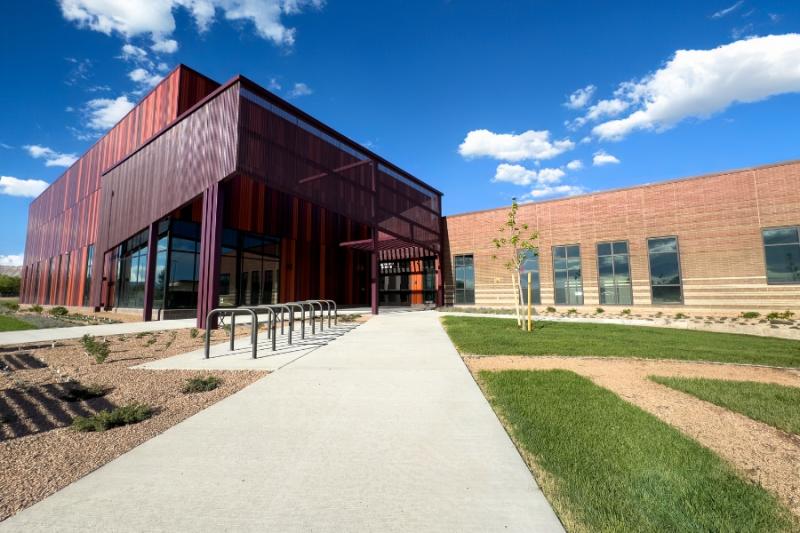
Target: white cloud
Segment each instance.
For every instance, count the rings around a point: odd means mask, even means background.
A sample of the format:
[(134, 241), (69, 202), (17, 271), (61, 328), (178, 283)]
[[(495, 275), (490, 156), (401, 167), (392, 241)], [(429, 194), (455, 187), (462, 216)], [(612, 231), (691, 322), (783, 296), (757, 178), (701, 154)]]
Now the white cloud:
[(152, 50), (156, 52), (169, 54), (174, 53), (178, 50), (178, 42), (173, 39), (163, 39), (155, 42), (151, 47)]
[(143, 49), (129, 43), (127, 43), (122, 46), (122, 54), (121, 58), (125, 60), (136, 61), (142, 61), (147, 59), (147, 52)]
[(114, 99), (102, 98), (90, 100), (86, 105), (86, 109), (88, 114), (88, 123), (89, 127), (95, 130), (105, 130), (110, 128), (118, 122), (134, 107), (134, 103), (128, 100), (127, 96), (121, 96)]
[(280, 91), (282, 87), (281, 83), (275, 78), (273, 77), (274, 78), (270, 78), (267, 88), (272, 91)]
[(35, 197), (42, 193), (49, 185), (46, 181), (35, 179), (21, 179), (9, 176), (0, 176), (0, 194), (22, 197)]
[(529, 192), (522, 196), (521, 200), (524, 202), (538, 199), (546, 197), (569, 196), (573, 196), (585, 193), (586, 189), (580, 186), (568, 185), (559, 185), (555, 186), (543, 185), (535, 187)]
[(459, 147), (459, 152), (464, 158), (485, 157), (491, 157), (495, 159), (508, 161), (543, 160), (552, 158), (574, 148), (574, 143), (568, 139), (550, 141), (550, 131), (545, 130), (539, 131), (529, 130), (520, 134), (507, 133), (501, 134), (495, 133), (485, 129), (470, 131)]
[(573, 170), (574, 171), (579, 170), (583, 168), (583, 163), (579, 160), (572, 160), (566, 164), (566, 168), (569, 170)]
[(289, 98), (295, 98), (303, 96), (312, 95), (313, 91), (307, 84), (300, 82), (295, 83), (289, 93)]
[(65, 20), (76, 23), (79, 27), (86, 28), (109, 35), (118, 34), (127, 39), (144, 35), (149, 36), (154, 50), (165, 53), (177, 51), (177, 43), (169, 38), (176, 29), (175, 11), (181, 8), (187, 9), (198, 29), (204, 33), (213, 23), (219, 10), (227, 21), (250, 21), (258, 35), (279, 45), (291, 46), (295, 39), (295, 29), (285, 26), (282, 21), (283, 15), (300, 13), (305, 7), (320, 8), (325, 4), (322, 0), (112, 0), (58, 0)]
[(569, 96), (568, 101), (564, 105), (571, 109), (579, 109), (585, 107), (592, 99), (597, 87), (593, 85), (589, 85), (585, 87), (577, 90)]
[(140, 84), (144, 88), (151, 88), (158, 84), (163, 78), (163, 76), (149, 72), (147, 69), (141, 68), (137, 68), (127, 74), (132, 81)]
[(493, 181), (511, 183), (517, 185), (526, 186), (535, 183), (543, 184), (550, 183), (557, 183), (565, 176), (565, 172), (561, 169), (557, 168), (545, 168), (538, 170), (528, 169), (520, 165), (501, 163), (497, 168)]
[(712, 14), (710, 18), (720, 18), (724, 17), (738, 9), (744, 4), (744, 0), (740, 0), (726, 8), (720, 10)]
[(620, 160), (616, 157), (608, 153), (603, 150), (601, 150), (594, 153), (592, 162), (594, 166), (601, 166), (609, 164), (619, 164)]
[(56, 166), (67, 167), (71, 166), (79, 157), (73, 153), (63, 153), (57, 152), (51, 148), (39, 145), (26, 145), (24, 147), (33, 158), (45, 160), (45, 166), (50, 167)]
[(800, 34), (784, 34), (741, 40), (709, 50), (679, 50), (662, 68), (638, 81), (621, 84), (615, 95), (634, 109), (628, 116), (599, 124), (592, 129), (593, 133), (602, 139), (615, 140), (623, 138), (635, 130), (665, 130), (690, 117), (706, 118), (736, 103), (752, 103), (780, 94), (800, 92)]
[(5, 266), (22, 266), (24, 257), (22, 253), (18, 254), (0, 255), (0, 265)]

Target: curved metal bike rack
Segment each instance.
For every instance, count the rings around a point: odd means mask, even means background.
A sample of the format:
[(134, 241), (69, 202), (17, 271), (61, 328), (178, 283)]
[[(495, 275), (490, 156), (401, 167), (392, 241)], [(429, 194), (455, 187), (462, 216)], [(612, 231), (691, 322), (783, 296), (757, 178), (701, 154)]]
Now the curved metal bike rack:
[(257, 322), (257, 317), (259, 312), (268, 312), (269, 316), (267, 320), (267, 336), (272, 339), (271, 345), (272, 351), (276, 351), (276, 340), (275, 329), (277, 321), (277, 312), (270, 306), (247, 306), (242, 308), (245, 309), (252, 310), (256, 315), (256, 324)]
[[(324, 317), (323, 304), (321, 300), (305, 300), (296, 303), (314, 305), (318, 305), (320, 313), (320, 331), (323, 331), (324, 327)], [(312, 333), (314, 333), (314, 317), (316, 313), (312, 312)]]
[(331, 328), (331, 305), (333, 306), (334, 316), (334, 325), (338, 325), (338, 308), (334, 300), (319, 300), (325, 302), (328, 307), (328, 327)]
[[(289, 302), (283, 305), (292, 308), (296, 307), (300, 308), (301, 318), (301, 339), (305, 339), (305, 309), (302, 304), (294, 302)], [(290, 313), (291, 316), (295, 315), (293, 309)], [(292, 327), (293, 330), (293, 326)]]
[[(235, 317), (237, 313), (248, 313), (252, 315), (251, 332), (251, 341), (252, 357), (254, 360), (257, 356), (257, 338), (258, 322), (257, 315), (253, 310), (245, 308), (218, 308), (210, 311), (207, 316), (205, 324), (209, 324), (212, 318), (217, 315), (226, 314), (231, 315), (230, 348), (231, 352), (234, 348), (235, 330)], [(211, 328), (207, 327), (205, 337), (205, 357), (207, 360), (210, 356), (210, 342)]]

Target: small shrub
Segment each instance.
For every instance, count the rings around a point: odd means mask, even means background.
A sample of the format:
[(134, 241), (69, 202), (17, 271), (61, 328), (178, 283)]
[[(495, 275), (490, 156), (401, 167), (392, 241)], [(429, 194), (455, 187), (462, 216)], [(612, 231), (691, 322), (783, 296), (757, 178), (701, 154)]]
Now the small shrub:
[(153, 413), (151, 408), (145, 404), (137, 403), (131, 403), (114, 409), (110, 411), (104, 409), (88, 417), (78, 416), (73, 419), (72, 424), (72, 428), (79, 432), (104, 431), (115, 427), (138, 423), (151, 417)]
[(88, 334), (85, 334), (80, 341), (86, 351), (87, 355), (93, 357), (98, 364), (104, 362), (110, 354), (110, 349), (106, 341), (98, 341), (92, 336)]
[(57, 317), (63, 317), (68, 315), (69, 313), (67, 308), (63, 306), (57, 306), (52, 308), (47, 312), (51, 315)]
[(140, 332), (135, 335), (135, 338), (139, 339), (151, 334), (148, 332)]
[(192, 339), (197, 338), (199, 334), (199, 332), (198, 328), (191, 328), (189, 334)]
[(577, 314), (577, 309), (574, 308), (570, 308), (567, 312), (568, 316), (569, 315)]
[(600, 314), (604, 313), (605, 310), (603, 308), (599, 307), (597, 308), (596, 309), (596, 314)]
[(631, 315), (631, 309), (625, 308), (627, 309), (623, 309), (621, 312), (622, 315), (629, 316)]
[(338, 317), (338, 320), (343, 323), (350, 323), (354, 322), (362, 316), (361, 314), (343, 314)]
[(187, 379), (182, 391), (185, 394), (211, 391), (219, 387), (222, 381), (219, 377), (213, 376), (201, 377), (195, 377)]
[(654, 314), (655, 317), (660, 318), (663, 316), (663, 312), (660, 311)]
[(548, 306), (546, 309), (547, 312), (550, 313), (554, 313), (556, 312), (556, 308), (551, 306)]
[(148, 347), (156, 343), (157, 342), (157, 338), (153, 336), (146, 341), (145, 346), (149, 346)]
[(5, 301), (1, 303), (0, 303), (3, 307), (10, 311), (17, 312), (20, 308), (20, 307), (19, 303), (11, 301)]
[(40, 314), (43, 312), (43, 308), (41, 305), (35, 304), (30, 307), (30, 311), (35, 313)]
[(794, 315), (793, 311), (787, 310), (783, 312), (771, 312), (765, 316), (769, 320), (781, 319), (782, 320), (790, 320)]
[(681, 312), (679, 312), (675, 314), (675, 319), (685, 319), (689, 316)]
[(70, 388), (61, 398), (63, 400), (68, 402), (83, 401), (104, 396), (109, 391), (101, 386), (96, 384), (86, 385), (74, 384)]

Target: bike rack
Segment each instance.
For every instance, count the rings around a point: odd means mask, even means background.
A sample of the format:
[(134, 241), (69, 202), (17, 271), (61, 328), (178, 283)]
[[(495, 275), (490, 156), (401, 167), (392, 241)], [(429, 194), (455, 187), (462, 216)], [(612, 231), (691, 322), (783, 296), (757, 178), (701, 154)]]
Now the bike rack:
[(272, 340), (271, 345), (272, 351), (276, 351), (276, 331), (275, 331), (277, 320), (277, 312), (270, 306), (248, 306), (242, 308), (245, 309), (252, 310), (256, 316), (256, 324), (258, 313), (261, 311), (270, 313), (267, 320), (267, 336)]
[[(302, 304), (294, 302), (289, 302), (284, 305), (291, 308), (299, 307), (301, 315), (301, 339), (305, 339), (305, 309)], [(294, 314), (294, 310), (290, 311), (292, 317)]]
[[(235, 326), (235, 317), (237, 313), (248, 313), (252, 315), (251, 334), (251, 338), (252, 358), (255, 359), (257, 352), (257, 336), (258, 322), (257, 315), (252, 309), (242, 308), (218, 308), (210, 311), (207, 316), (206, 324), (210, 324), (213, 317), (217, 315), (225, 314), (229, 314), (231, 318), (230, 346), (231, 352), (234, 348)], [(207, 360), (210, 356), (210, 342), (211, 328), (207, 327), (205, 337), (205, 357)]]
[[(310, 306), (317, 305), (319, 306), (320, 314), (320, 331), (324, 331), (324, 316), (323, 305), (322, 300), (305, 300), (298, 303), (305, 304), (309, 304)], [(315, 314), (312, 310), (312, 333), (314, 333), (313, 327)]]
[(338, 308), (334, 300), (322, 300), (320, 301), (325, 302), (328, 307), (328, 327), (331, 328), (331, 311), (330, 307), (333, 306), (334, 316), (334, 325), (338, 325)]

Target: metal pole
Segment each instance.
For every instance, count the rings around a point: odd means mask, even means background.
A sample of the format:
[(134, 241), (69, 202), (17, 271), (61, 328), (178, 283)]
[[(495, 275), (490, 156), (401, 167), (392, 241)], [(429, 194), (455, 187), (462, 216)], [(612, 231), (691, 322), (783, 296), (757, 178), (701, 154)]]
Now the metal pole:
[(231, 323), (230, 328), (231, 326), (230, 337), (230, 351), (234, 351), (235, 331), (236, 324), (235, 317), (236, 316), (235, 312), (231, 312)]
[(527, 328), (529, 332), (532, 331), (532, 273), (530, 270), (527, 274), (527, 292), (528, 314), (528, 319)]
[[(205, 356), (205, 359), (209, 359), (210, 355), (210, 341), (211, 329), (207, 327), (205, 334), (205, 348), (204, 352)], [(209, 313), (207, 318), (206, 325), (208, 326), (209, 322), (208, 321), (211, 317), (213, 315), (213, 311)]]
[(258, 324), (258, 319), (257, 314), (254, 310), (250, 310), (252, 315), (251, 334), (251, 338), (252, 358), (255, 359), (257, 358), (257, 346)]

